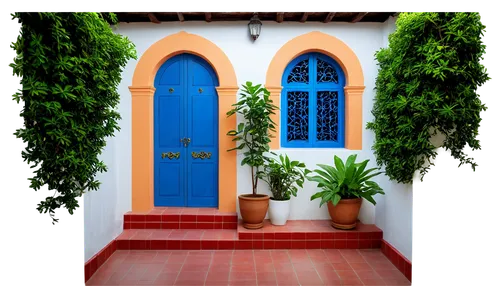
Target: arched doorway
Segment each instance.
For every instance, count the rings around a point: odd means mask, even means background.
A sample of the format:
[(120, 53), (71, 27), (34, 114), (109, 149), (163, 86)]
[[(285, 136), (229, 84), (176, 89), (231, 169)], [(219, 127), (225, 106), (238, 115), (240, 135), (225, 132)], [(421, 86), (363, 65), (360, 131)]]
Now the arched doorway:
[(154, 206), (198, 207), (217, 207), (218, 203), (218, 101), (216, 88), (218, 84), (218, 80), (214, 70), (206, 61), (199, 57), (191, 54), (180, 54), (169, 59), (160, 67), (155, 78), (154, 115), (155, 132), (154, 139), (155, 187)]
[(236, 101), (236, 96), (238, 89), (235, 71), (229, 59), (221, 49), (210, 41), (200, 36), (183, 32), (179, 33), (167, 36), (151, 45), (140, 58), (135, 69), (130, 89), (132, 96), (132, 212), (147, 212), (154, 207), (155, 170), (154, 163), (154, 97), (155, 93), (154, 80), (159, 69), (169, 59), (180, 54), (186, 53), (198, 56), (207, 62), (216, 74), (218, 79), (218, 84), (215, 88), (218, 96), (218, 114), (216, 123), (218, 127), (218, 205), (219, 211), (234, 212), (236, 208), (236, 152), (226, 152), (237, 145), (225, 134), (236, 127), (236, 118), (227, 118), (226, 113)]

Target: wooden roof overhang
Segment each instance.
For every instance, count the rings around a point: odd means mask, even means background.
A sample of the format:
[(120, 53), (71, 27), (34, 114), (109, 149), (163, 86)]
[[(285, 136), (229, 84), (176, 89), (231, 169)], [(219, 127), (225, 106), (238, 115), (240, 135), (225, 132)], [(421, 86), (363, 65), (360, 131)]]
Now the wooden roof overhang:
[[(311, 22), (320, 22), (324, 23), (339, 22), (347, 22), (351, 23), (364, 22), (376, 22), (380, 23), (384, 22), (390, 17), (399, 14), (398, 12), (258, 12), (258, 17), (262, 22), (271, 21), (279, 23), (288, 22), (298, 22), (302, 23)], [(158, 24), (164, 22), (177, 22), (200, 21), (208, 22), (243, 21), (249, 21), (255, 12), (114, 12), (118, 17), (119, 22), (133, 23), (134, 22), (150, 22)]]

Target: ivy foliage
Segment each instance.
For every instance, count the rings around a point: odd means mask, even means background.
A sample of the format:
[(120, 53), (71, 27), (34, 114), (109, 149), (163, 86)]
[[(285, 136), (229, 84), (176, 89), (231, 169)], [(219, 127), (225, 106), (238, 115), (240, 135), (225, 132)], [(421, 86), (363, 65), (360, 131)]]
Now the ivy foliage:
[(77, 200), (84, 192), (98, 189), (101, 183), (94, 178), (98, 172), (107, 172), (107, 166), (98, 158), (106, 144), (106, 137), (112, 136), (119, 127), (117, 121), (122, 118), (116, 110), (119, 100), (117, 87), (121, 80), (121, 73), (128, 60), (136, 57), (135, 46), (125, 37), (114, 33), (110, 25), (118, 22), (115, 14), (107, 13), (16, 13), (12, 17), (21, 23), (21, 33), (11, 47), (18, 53), (11, 66), (15, 75), (21, 77), (22, 90), (13, 95), (13, 99), (24, 106), (20, 115), (24, 120), (24, 126), (15, 132), (16, 137), (21, 138), (27, 145), (22, 154), (23, 159), (35, 169), (30, 187), (36, 191), (45, 185), (54, 194), (38, 204), (37, 210), (41, 213), (49, 213), (54, 223), (59, 220), (55, 218), (54, 211), (62, 207), (67, 209), (71, 215), (78, 206)]
[(480, 142), (476, 139), (481, 120), (480, 112), (486, 110), (477, 93), (477, 87), (489, 80), (485, 67), (480, 62), (485, 52), (485, 47), (481, 40), (485, 27), (481, 22), (479, 13), (401, 13), (396, 22), (396, 31), (389, 36), (389, 46), (378, 51), (375, 55), (380, 67), (376, 83), (376, 96), (373, 111), (374, 121), (367, 124), (367, 128), (375, 132), (375, 143), (373, 147), (379, 166), (385, 165), (385, 171), (390, 179), (402, 183), (411, 183), (415, 172), (420, 171), (422, 181), (437, 153), (431, 138), (439, 134), (443, 137), (442, 147), (451, 151), (452, 156), (460, 161), (460, 165), (469, 164), (475, 171), (476, 163), (463, 152), (467, 144), (474, 150), (480, 149)]

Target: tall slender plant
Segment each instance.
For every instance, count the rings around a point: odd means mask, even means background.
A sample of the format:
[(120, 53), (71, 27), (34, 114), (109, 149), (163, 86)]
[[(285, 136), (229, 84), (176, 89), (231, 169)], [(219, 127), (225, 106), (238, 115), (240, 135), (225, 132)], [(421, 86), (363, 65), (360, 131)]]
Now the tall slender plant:
[(11, 66), (15, 75), (21, 78), (22, 89), (13, 95), (13, 100), (24, 105), (20, 115), (24, 120), (24, 126), (16, 131), (15, 136), (27, 144), (21, 156), (33, 168), (37, 167), (31, 180), (30, 187), (36, 191), (45, 185), (52, 194), (38, 204), (38, 212), (49, 213), (55, 223), (54, 211), (61, 207), (66, 208), (70, 214), (79, 206), (77, 199), (85, 192), (99, 189), (100, 183), (96, 178), (97, 172), (107, 172), (107, 166), (98, 158), (106, 144), (106, 138), (113, 135), (119, 128), (120, 115), (116, 109), (120, 98), (117, 87), (121, 80), (121, 73), (129, 59), (136, 59), (135, 45), (125, 37), (115, 33), (110, 25), (118, 22), (114, 13), (16, 13), (12, 15), (21, 25), (21, 33), (11, 46), (17, 53)]
[(375, 119), (367, 124), (367, 128), (375, 132), (375, 141), (373, 148), (379, 166), (385, 165), (385, 172), (390, 179), (402, 183), (412, 183), (415, 171), (419, 171), (422, 179), (433, 164), (431, 160), (437, 155), (436, 147), (431, 138), (439, 132), (445, 137), (441, 147), (451, 151), (451, 155), (460, 161), (460, 165), (469, 164), (474, 171), (477, 164), (465, 152), (465, 148), (468, 144), (473, 150), (480, 149), (480, 143), (477, 137), (481, 120), (480, 115), (487, 108), (481, 101), (476, 89), (489, 79), (486, 69), (481, 63), (486, 48), (481, 39), (485, 26), (481, 23), (479, 13), (401, 13), (396, 23), (397, 30), (389, 36), (389, 46), (378, 51), (376, 57), (380, 68), (376, 81), (376, 96), (372, 113)]
[(270, 150), (269, 144), (274, 136), (275, 128), (275, 123), (270, 117), (278, 107), (274, 105), (270, 97), (270, 92), (259, 84), (254, 86), (251, 82), (246, 82), (242, 87), (242, 91), (240, 100), (232, 106), (235, 107), (226, 113), (228, 117), (238, 114), (243, 116), (244, 121), (237, 126), (237, 129), (229, 131), (227, 135), (235, 137), (232, 139), (240, 144), (236, 147), (228, 150), (229, 151), (241, 150), (245, 149), (243, 159), (241, 165), (248, 165), (251, 169), (253, 195), (257, 195), (257, 187), (259, 178), (258, 174), (260, 169), (268, 159), (264, 154)]

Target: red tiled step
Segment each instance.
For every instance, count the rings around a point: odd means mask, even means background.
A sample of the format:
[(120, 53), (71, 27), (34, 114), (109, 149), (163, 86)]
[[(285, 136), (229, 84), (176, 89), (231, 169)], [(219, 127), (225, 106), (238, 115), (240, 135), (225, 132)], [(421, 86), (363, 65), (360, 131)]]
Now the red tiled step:
[(153, 230), (146, 230), (131, 229), (124, 230), (122, 234), (116, 238), (117, 245), (117, 249), (126, 250), (188, 250), (192, 250), (207, 249), (211, 250), (224, 249), (234, 249), (237, 238), (237, 234), (235, 230), (195, 230), (175, 229)]
[(330, 226), (328, 221), (289, 221), (285, 227), (271, 226), (267, 220), (264, 228), (257, 230), (246, 230), (240, 225), (237, 230), (190, 230), (178, 229), (144, 230), (133, 229), (125, 230), (117, 239), (117, 249), (150, 250), (161, 250), (165, 249), (174, 250), (191, 250), (206, 249), (210, 250), (223, 249), (327, 249), (331, 248), (342, 249), (358, 249), (381, 248), (382, 231), (373, 225), (365, 225), (360, 223), (356, 229), (348, 231), (334, 229)]
[(124, 229), (237, 229), (238, 214), (234, 212), (231, 213), (221, 212), (214, 208), (185, 208), (163, 207), (158, 207), (146, 213), (129, 212), (124, 215)]
[(350, 230), (341, 230), (333, 228), (330, 224), (330, 220), (294, 220), (288, 221), (286, 225), (282, 226), (276, 226), (271, 224), (269, 220), (265, 220), (263, 228), (255, 230), (250, 230), (243, 227), (241, 220), (238, 226), (238, 239), (259, 240), (266, 239), (285, 240), (326, 240), (330, 239), (337, 240), (381, 240), (383, 234), (381, 229), (372, 224), (364, 224), (358, 221), (357, 228)]
[(357, 228), (351, 230), (341, 230), (333, 228), (330, 224), (330, 220), (289, 220), (285, 226), (276, 226), (271, 224), (269, 220), (265, 220), (263, 228), (256, 230), (245, 229), (240, 221), (238, 228), (238, 238), (241, 240), (247, 240), (255, 242), (258, 246), (260, 240), (265, 244), (269, 241), (274, 241), (275, 245), (274, 249), (290, 249), (301, 248), (312, 249), (317, 248), (326, 249), (330, 248), (343, 249), (355, 249), (380, 248), (383, 235), (382, 230), (374, 225), (369, 225), (358, 222)]

